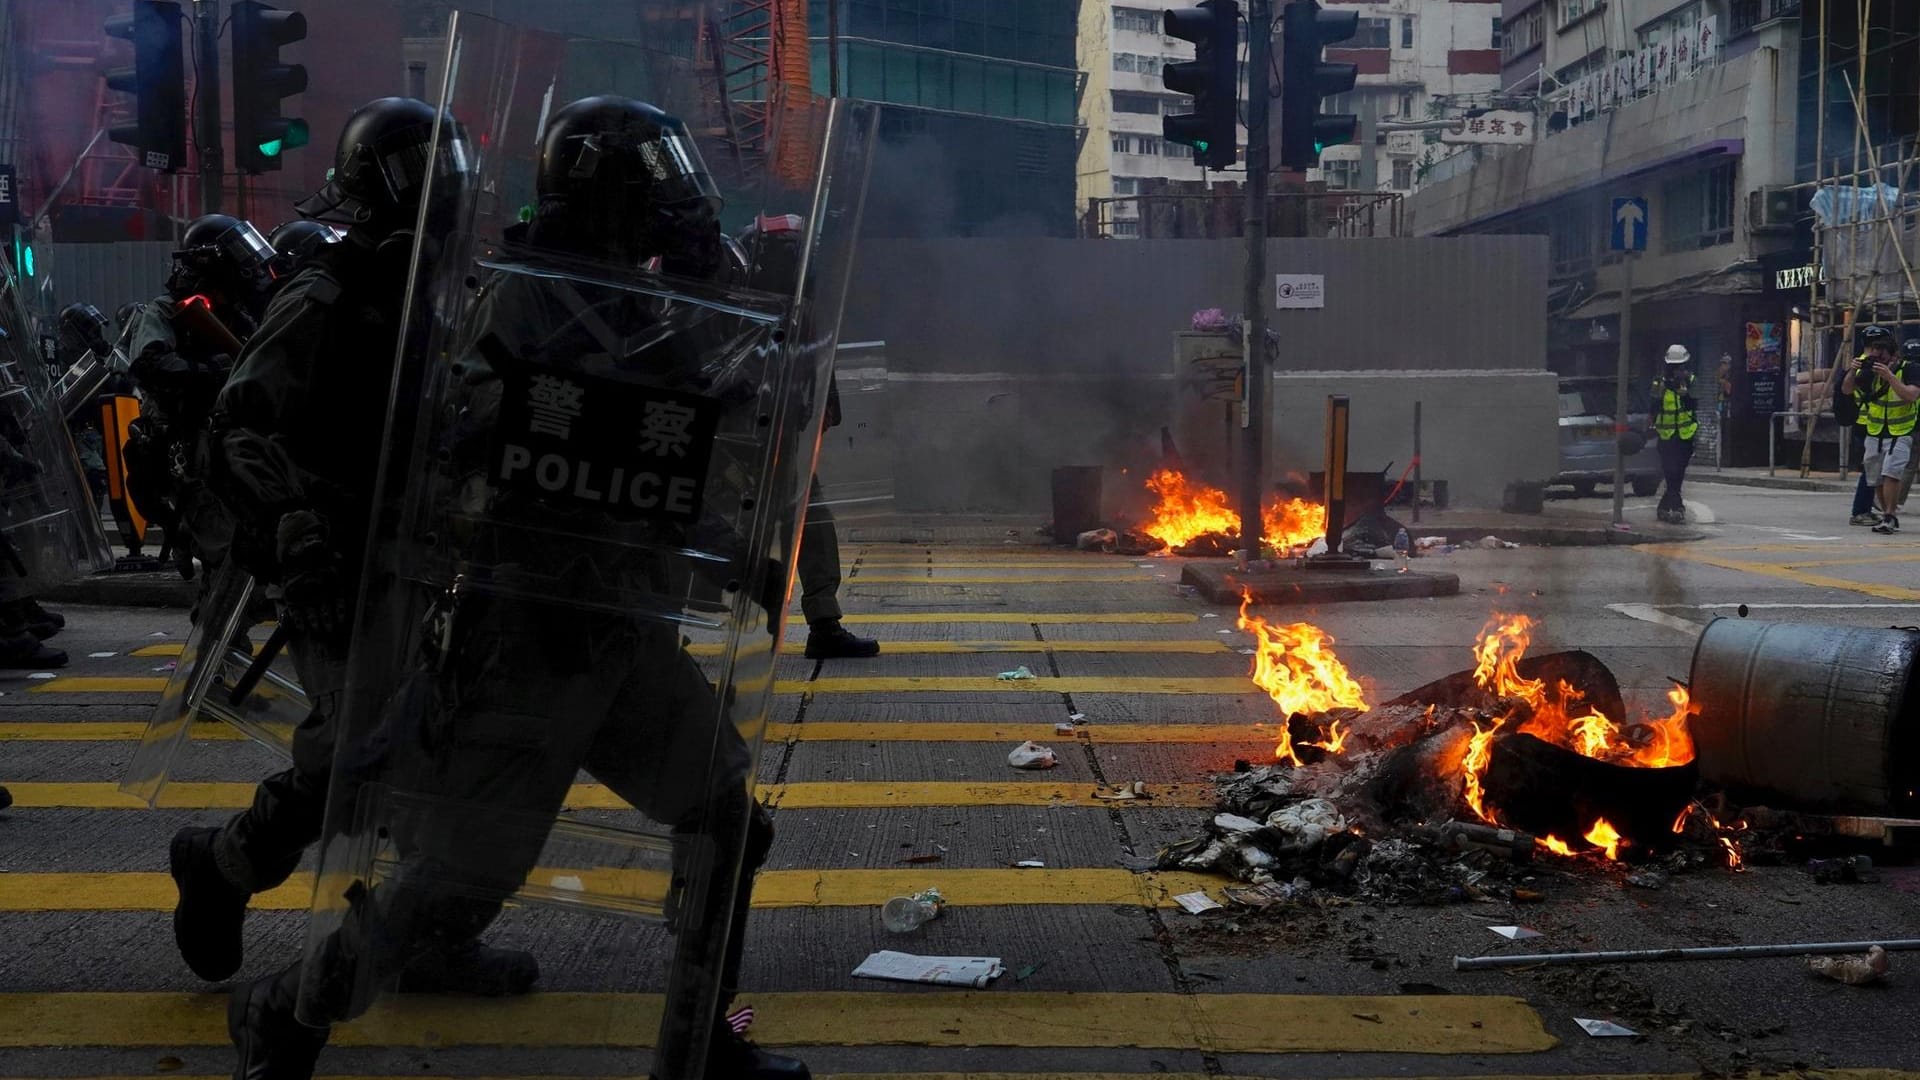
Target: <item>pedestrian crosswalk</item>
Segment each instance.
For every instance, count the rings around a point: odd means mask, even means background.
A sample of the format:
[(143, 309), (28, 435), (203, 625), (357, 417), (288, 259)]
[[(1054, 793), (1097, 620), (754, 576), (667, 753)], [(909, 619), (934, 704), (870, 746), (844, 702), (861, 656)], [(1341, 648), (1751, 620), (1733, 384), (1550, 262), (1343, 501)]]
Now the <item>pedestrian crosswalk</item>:
[[(1149, 1074), (1164, 1058), (1228, 1076), (1234, 1055), (1349, 1053), (1528, 1056), (1558, 1042), (1527, 1002), (1498, 993), (1403, 994), (1385, 980), (1355, 992), (1307, 993), (1290, 977), (1215, 983), (1193, 976), (1179, 934), (1196, 925), (1174, 898), (1199, 892), (1221, 900), (1224, 881), (1208, 874), (1124, 868), (1194, 829), (1215, 800), (1209, 775), (1271, 752), (1275, 717), (1249, 681), (1229, 612), (1210, 611), (1169, 587), (1167, 565), (1008, 549), (899, 549), (847, 549), (850, 584), (847, 621), (883, 639), (875, 661), (803, 662), (792, 644), (782, 659), (760, 776), (782, 837), (754, 892), (759, 921), (747, 941), (754, 1038), (768, 1045), (843, 1049), (857, 1073), (877, 1077), (908, 1047), (918, 1070), (965, 1064), (964, 1048), (1052, 1052), (1007, 1072), (1043, 1080), (1062, 1054), (1140, 1051), (1101, 1075)], [(172, 955), (166, 920), (174, 900), (163, 840), (178, 824), (214, 822), (250, 802), (262, 759), (241, 734), (216, 723), (197, 725), (194, 771), (164, 788), (156, 809), (119, 791), (115, 770), (132, 751), (186, 629), (177, 612), (166, 638), (152, 638), (146, 624), (52, 677), (0, 686), (0, 777), (16, 800), (0, 831), (31, 842), (9, 845), (0, 885), (0, 971), (23, 939), (92, 941), (80, 951), (144, 953), (103, 990), (81, 964), (70, 974), (45, 963), (0, 987), (0, 1050), (90, 1049), (185, 1055), (184, 1077), (213, 1072), (227, 1039), (222, 993), (197, 992)], [(395, 998), (336, 1033), (334, 1046), (469, 1051), (447, 1073), (488, 1077), (486, 1051), (554, 1048), (543, 1075), (605, 1074), (604, 1057), (575, 1069), (572, 1052), (647, 1048), (661, 1003), (653, 994), (581, 992), (569, 987), (510, 1002)], [(1010, 973), (985, 990), (932, 990), (851, 980), (850, 970), (873, 948), (1008, 955)], [(307, 872), (255, 900), (252, 925), (283, 949), (315, 890)], [(925, 938), (882, 934), (876, 912), (889, 897), (937, 887), (949, 908)], [(666, 883), (646, 872), (596, 866), (545, 866), (535, 876), (601, 892), (659, 895)], [(1055, 772), (1012, 771), (1001, 751), (1027, 739), (1051, 745), (1064, 760)], [(616, 821), (625, 804), (604, 787), (582, 782), (570, 792), (569, 807)], [(896, 606), (887, 598), (930, 583), (944, 588), (937, 605), (918, 592)], [(85, 847), (59, 847), (61, 833), (89, 838)], [(792, 935), (807, 941), (796, 967)]]

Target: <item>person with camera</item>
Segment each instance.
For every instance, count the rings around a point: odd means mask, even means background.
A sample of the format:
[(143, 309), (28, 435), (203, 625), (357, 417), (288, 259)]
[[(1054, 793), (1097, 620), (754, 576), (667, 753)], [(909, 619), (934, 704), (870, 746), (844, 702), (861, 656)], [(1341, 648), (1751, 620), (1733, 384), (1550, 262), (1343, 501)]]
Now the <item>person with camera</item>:
[(1870, 325), (1859, 332), (1864, 354), (1852, 360), (1840, 390), (1856, 399), (1866, 438), (1863, 466), (1868, 484), (1874, 486), (1881, 518), (1872, 531), (1885, 535), (1899, 532), (1897, 513), (1901, 479), (1911, 459), (1912, 435), (1920, 415), (1920, 386), (1909, 382), (1909, 360), (1920, 359), (1920, 341), (1910, 341), (1897, 358), (1893, 333), (1884, 327)]

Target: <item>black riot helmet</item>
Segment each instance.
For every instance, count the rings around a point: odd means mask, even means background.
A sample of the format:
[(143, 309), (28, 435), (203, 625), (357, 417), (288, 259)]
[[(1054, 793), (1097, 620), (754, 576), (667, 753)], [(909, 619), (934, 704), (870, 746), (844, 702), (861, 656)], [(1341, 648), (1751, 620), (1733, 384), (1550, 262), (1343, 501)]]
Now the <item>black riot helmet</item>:
[(318, 221), (303, 219), (297, 219), (280, 224), (270, 233), (268, 239), (275, 253), (270, 264), (271, 275), (277, 283), (289, 278), (328, 245), (339, 242), (341, 234), (334, 227)]
[(172, 255), (173, 263), (166, 284), (169, 292), (178, 297), (205, 290), (217, 291), (224, 301), (244, 305), (263, 285), (273, 251), (266, 239), (251, 223), (223, 214), (215, 213), (202, 216), (190, 224)]
[(596, 96), (573, 101), (555, 112), (542, 134), (536, 188), (539, 204), (529, 239), (541, 246), (637, 265), (658, 256), (669, 273), (709, 278), (724, 271), (726, 257), (717, 220), (722, 199), (684, 123), (652, 105), (619, 96)]
[(1899, 357), (1903, 363), (1920, 363), (1920, 338), (1911, 338), (1902, 343), (1899, 352)]
[(747, 252), (751, 271), (746, 283), (755, 289), (783, 295), (791, 294), (798, 285), (807, 234), (805, 220), (801, 215), (788, 213), (759, 216), (736, 236), (738, 244)]
[(385, 97), (364, 104), (350, 116), (342, 130), (336, 149), (335, 163), (319, 191), (295, 206), (303, 217), (358, 229), (373, 242), (414, 228), (423, 194), (431, 190), (435, 208), (456, 206), (473, 161), (462, 127), (446, 116), (436, 153), (434, 139), (436, 109), (413, 98)]
[(95, 306), (85, 303), (73, 303), (62, 309), (58, 319), (60, 350), (74, 359), (90, 351), (102, 358), (112, 350), (107, 335), (110, 324), (106, 316)]

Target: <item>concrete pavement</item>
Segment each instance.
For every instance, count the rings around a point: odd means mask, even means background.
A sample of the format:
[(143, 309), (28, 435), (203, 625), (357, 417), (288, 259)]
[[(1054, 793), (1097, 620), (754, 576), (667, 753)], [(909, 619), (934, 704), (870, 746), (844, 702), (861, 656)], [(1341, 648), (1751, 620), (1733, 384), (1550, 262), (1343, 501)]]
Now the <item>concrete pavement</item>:
[[(1905, 934), (1920, 881), (1896, 868), (1882, 885), (1818, 886), (1794, 868), (1702, 869), (1657, 892), (1623, 889), (1618, 869), (1541, 865), (1542, 905), (1304, 909), (1280, 918), (1186, 916), (1170, 896), (1207, 883), (1180, 875), (1132, 876), (1119, 863), (1196, 832), (1210, 800), (1207, 775), (1271, 753), (1272, 704), (1250, 687), (1232, 612), (1179, 594), (1177, 562), (1055, 552), (991, 529), (960, 544), (881, 542), (881, 527), (848, 531), (845, 599), (855, 625), (889, 644), (878, 660), (819, 664), (788, 653), (761, 772), (780, 830), (748, 943), (747, 986), (759, 1040), (798, 1047), (822, 1075), (1618, 1076), (1760, 1069), (1920, 1068), (1920, 1050), (1896, 1033), (1920, 1005), (1920, 979), (1863, 991), (1812, 980), (1792, 961), (1462, 975), (1450, 970), (1453, 954)], [(69, 607), (67, 671), (0, 678), (0, 775), (22, 801), (0, 817), (0, 1076), (221, 1075), (230, 1065), (216, 997), (189, 975), (170, 947), (165, 840), (181, 824), (218, 822), (277, 761), (270, 751), (222, 732), (198, 742), (160, 810), (131, 804), (113, 790), (186, 626), (178, 611)], [(1342, 657), (1379, 700), (1470, 664), (1468, 649), (1491, 609), (1527, 611), (1542, 623), (1535, 648), (1586, 647), (1612, 666), (1632, 703), (1656, 706), (1671, 677), (1686, 675), (1694, 624), (1743, 603), (1785, 616), (1872, 623), (1918, 621), (1885, 603), (1920, 605), (1920, 535), (1887, 539), (1844, 526), (1844, 496), (1697, 486), (1703, 542), (1690, 545), (1460, 552), (1429, 563), (1462, 579), (1459, 597), (1275, 611), (1328, 628)], [(511, 910), (491, 936), (541, 956), (544, 994), (519, 1002), (405, 1002), (346, 1030), (322, 1062), (323, 1075), (639, 1075), (662, 980), (658, 929), (537, 908)], [(984, 991), (854, 981), (852, 966), (875, 949), (1003, 957), (1009, 973)], [(249, 922), (247, 976), (294, 956), (304, 923), (299, 885), (264, 899)], [(952, 906), (916, 935), (889, 936), (877, 919), (885, 897), (935, 884)], [(1004, 754), (1025, 737), (1055, 746), (1062, 765), (1044, 774), (1009, 770)], [(1143, 780), (1156, 799), (1120, 806), (1091, 798), (1099, 786)], [(1590, 1039), (1573, 1017), (1617, 1018), (1643, 1039)], [(1516, 947), (1484, 929), (1514, 922), (1547, 935)], [(1029, 684), (994, 679), (1023, 664), (1038, 677)], [(1085, 737), (1053, 733), (1079, 713)], [(583, 806), (613, 806), (583, 788)]]

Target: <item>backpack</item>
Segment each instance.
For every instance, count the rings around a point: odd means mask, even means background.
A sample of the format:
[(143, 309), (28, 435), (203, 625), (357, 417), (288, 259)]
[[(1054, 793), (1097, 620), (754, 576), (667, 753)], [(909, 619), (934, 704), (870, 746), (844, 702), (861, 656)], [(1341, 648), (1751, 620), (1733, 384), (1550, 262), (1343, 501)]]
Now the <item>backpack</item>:
[(1831, 386), (1831, 410), (1838, 424), (1843, 428), (1854, 426), (1858, 422), (1859, 412), (1859, 403), (1854, 395), (1840, 392), (1845, 376), (1845, 367), (1837, 367)]

